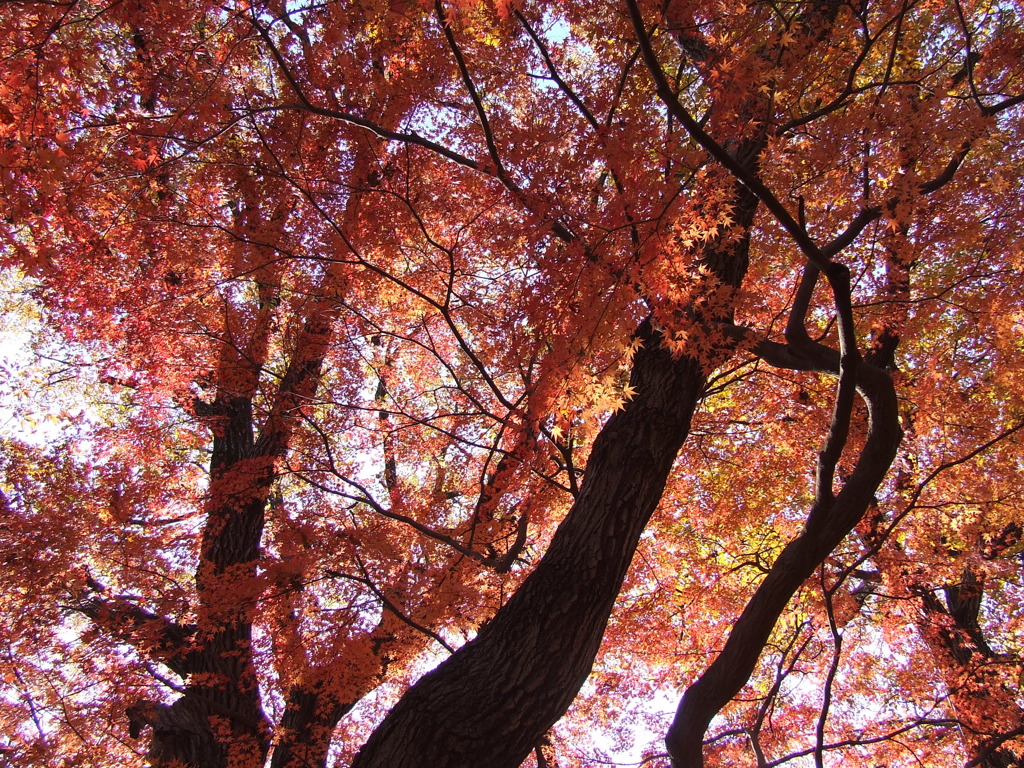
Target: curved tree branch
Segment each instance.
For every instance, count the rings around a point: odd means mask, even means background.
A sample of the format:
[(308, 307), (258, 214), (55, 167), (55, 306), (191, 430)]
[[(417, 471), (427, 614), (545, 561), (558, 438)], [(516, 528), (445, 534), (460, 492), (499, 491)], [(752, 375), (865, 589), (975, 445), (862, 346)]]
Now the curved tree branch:
[[(779, 617), (795, 592), (854, 527), (872, 503), (875, 491), (891, 465), (902, 437), (895, 389), (887, 371), (862, 363), (856, 367), (856, 388), (867, 405), (869, 425), (867, 439), (852, 473), (839, 493), (816, 498), (808, 514), (803, 532), (785, 547), (735, 623), (723, 650), (709, 668), (688, 688), (681, 701), (666, 740), (675, 765), (679, 768), (703, 768), (702, 742), (704, 734), (712, 718), (738, 693), (749, 677)], [(802, 350), (788, 345), (763, 342), (754, 349), (757, 354), (775, 367), (799, 370), (827, 372), (838, 377), (842, 376), (841, 354), (827, 347), (813, 342)], [(834, 422), (829, 441), (838, 429)]]

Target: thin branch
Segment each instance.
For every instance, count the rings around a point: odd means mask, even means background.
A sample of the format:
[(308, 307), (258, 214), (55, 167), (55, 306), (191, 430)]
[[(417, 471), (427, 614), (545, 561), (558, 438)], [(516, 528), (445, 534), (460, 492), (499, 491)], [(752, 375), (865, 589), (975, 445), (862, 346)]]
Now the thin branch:
[[(866, 738), (852, 738), (826, 744), (821, 748), (825, 751), (831, 751), (885, 742), (918, 728), (931, 727), (941, 728), (955, 727), (959, 726), (959, 721), (952, 719), (933, 719), (922, 718), (883, 734)], [(788, 754), (769, 763), (765, 768), (775, 768), (786, 763), (806, 756), (813, 755), (815, 748), (809, 748)]]
[[(508, 178), (498, 150), (487, 114), (481, 98), (470, 73), (461, 49), (456, 40), (443, 6), (441, 0), (435, 0), (434, 8), (436, 16), (441, 26), (446, 41), (455, 59), (464, 84), (474, 105), (484, 136), (490, 158), (495, 167), (498, 177), (504, 181)], [(519, 189), (513, 190), (518, 193)]]
[(78, 599), (70, 608), (89, 618), (112, 633), (117, 639), (130, 645), (142, 654), (150, 657), (166, 666), (179, 676), (186, 677), (189, 673), (188, 653), (191, 649), (190, 639), (197, 629), (194, 625), (182, 625), (144, 609), (128, 599), (120, 596), (103, 596), (107, 588), (88, 576), (87, 587), (94, 593), (90, 596)]
[(833, 642), (833, 653), (824, 684), (822, 695), (823, 699), (815, 731), (815, 746), (814, 757), (816, 768), (824, 768), (824, 745), (825, 728), (832, 700), (833, 685), (838, 672), (842, 651), (842, 636), (836, 621), (833, 600), (833, 591), (826, 589), (824, 567), (822, 566), (820, 570), (822, 594), (825, 600), (826, 613)]
[(398, 618), (409, 626), (434, 640), (452, 655), (455, 651), (440, 635), (410, 618), (385, 596), (381, 590), (374, 584), (357, 552), (356, 557), (357, 566), (362, 574), (362, 579), (330, 570), (325, 571), (328, 575), (361, 583), (369, 589), (379, 599), (386, 610), (390, 611)]
[(517, 8), (513, 13), (515, 17), (523, 27), (537, 48), (552, 79), (569, 100), (575, 105), (584, 118), (597, 133), (601, 132), (600, 124), (594, 115), (578, 95), (564, 80), (560, 75), (551, 58), (547, 47), (521, 12)]
[(1024, 724), (1014, 729), (998, 736), (994, 737), (986, 742), (977, 756), (965, 764), (964, 768), (973, 768), (982, 764), (995, 751), (1006, 742), (1018, 736), (1024, 735)]
[(800, 281), (787, 322), (784, 335), (788, 343), (798, 346), (810, 342), (806, 329), (806, 319), (815, 288), (820, 274), (818, 267), (809, 261), (804, 267)]
[(507, 572), (518, 557), (525, 545), (528, 516), (522, 515), (517, 524), (517, 537), (512, 547), (501, 557), (488, 557), (462, 544), (457, 540), (409, 517), (388, 509), (377, 502), (364, 486), (342, 475), (338, 475), (340, 480), (358, 490), (361, 495), (355, 495), (332, 488), (316, 481), (299, 471), (294, 474), (304, 482), (326, 493), (364, 504), (382, 517), (405, 524), (427, 537), (451, 547), (460, 554), (500, 573)]
[(960, 0), (954, 0), (954, 5), (961, 28), (965, 38), (965, 59), (964, 69), (973, 100), (981, 112), (985, 114), (986, 108), (979, 95), (974, 75), (974, 65), (977, 59), (973, 44), (973, 35), (968, 25)]
[(849, 270), (843, 266), (834, 271), (838, 277), (831, 281), (839, 325), (840, 351), (839, 378), (832, 419), (826, 445), (820, 454), (816, 482), (816, 500), (820, 503), (833, 498), (832, 486), (836, 467), (848, 440), (850, 419), (855, 398), (857, 370), (861, 361), (856, 342), (852, 307)]
[(29, 687), (17, 665), (13, 651), (9, 639), (5, 647), (7, 659), (16, 681), (22, 690), (23, 697), (28, 706), (31, 719), (39, 736), (40, 741), (45, 747), (48, 742), (45, 731), (43, 727), (38, 707), (36, 703)]

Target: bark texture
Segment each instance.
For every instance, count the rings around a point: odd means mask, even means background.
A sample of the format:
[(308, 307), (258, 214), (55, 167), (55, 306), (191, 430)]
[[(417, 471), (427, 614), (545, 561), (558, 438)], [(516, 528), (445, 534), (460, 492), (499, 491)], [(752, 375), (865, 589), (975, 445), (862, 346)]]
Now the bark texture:
[(688, 359), (676, 360), (659, 344), (659, 334), (643, 327), (644, 347), (637, 353), (630, 384), (639, 394), (621, 411), (612, 416), (596, 440), (578, 499), (560, 526), (546, 555), (522, 586), (477, 637), (412, 687), (369, 739), (353, 763), (353, 768), (471, 767), (517, 768), (569, 705), (589, 673), (614, 602), (640, 536), (663, 491), (672, 463), (688, 432), (690, 420), (705, 381), (697, 365)]

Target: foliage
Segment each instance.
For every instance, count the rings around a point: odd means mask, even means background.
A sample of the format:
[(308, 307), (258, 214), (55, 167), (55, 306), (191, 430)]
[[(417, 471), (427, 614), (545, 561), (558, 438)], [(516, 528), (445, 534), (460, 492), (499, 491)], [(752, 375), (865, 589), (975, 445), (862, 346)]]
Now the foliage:
[(1024, 379), (1024, 188), (1024, 9), (992, 0), (813, 0), (791, 3), (410, 0), (25, 2), (0, 7), (0, 238), (4, 323), (28, 355), (5, 366), (0, 487), (2, 756), (8, 765), (308, 766), (313, 765), (587, 765), (630, 750), (649, 765), (1018, 765), (1024, 752), (1021, 486)]

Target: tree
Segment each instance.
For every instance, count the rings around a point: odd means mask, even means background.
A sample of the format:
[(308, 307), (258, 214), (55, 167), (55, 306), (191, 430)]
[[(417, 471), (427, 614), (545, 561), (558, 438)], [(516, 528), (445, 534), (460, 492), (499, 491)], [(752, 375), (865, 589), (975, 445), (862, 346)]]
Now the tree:
[[(586, 765), (597, 733), (652, 740), (646, 754), (662, 765), (825, 763), (1013, 765), (1021, 760), (1020, 481), (1022, 150), (1024, 12), (1016, 3), (810, 0), (794, 3), (368, 1), (164, 3), (18, 2), (4, 7), (0, 165), (8, 211), (2, 225), (10, 310), (41, 316), (33, 344), (56, 426), (34, 437), (7, 430), (3, 468), (5, 755), (12, 764), (247, 766)], [(6, 400), (12, 418), (39, 416), (39, 403), (12, 389)]]

